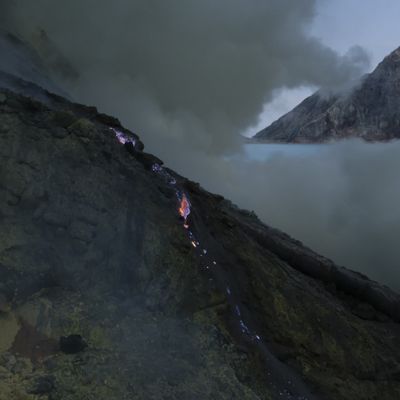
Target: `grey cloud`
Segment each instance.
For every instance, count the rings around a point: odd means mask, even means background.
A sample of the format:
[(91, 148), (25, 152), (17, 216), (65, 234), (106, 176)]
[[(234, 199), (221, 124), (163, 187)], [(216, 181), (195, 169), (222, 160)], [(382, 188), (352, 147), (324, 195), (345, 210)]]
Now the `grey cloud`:
[[(318, 86), (333, 86), (342, 84), (360, 75), (360, 65), (350, 58), (340, 57), (333, 51), (307, 35), (306, 30), (314, 15), (315, 0), (302, 0), (294, 2), (290, 0), (221, 0), (217, 1), (173, 0), (118, 0), (111, 2), (102, 0), (72, 1), (65, 2), (50, 0), (15, 0), (14, 26), (28, 38), (37, 27), (45, 29), (51, 38), (80, 74), (80, 79), (67, 87), (79, 101), (96, 104), (105, 111), (117, 115), (130, 127), (140, 131), (149, 148), (162, 156), (168, 156), (176, 143), (184, 141), (187, 151), (221, 152), (237, 147), (239, 134), (256, 120), (264, 102), (270, 100), (274, 89), (284, 86), (293, 87), (302, 84), (314, 84)], [(167, 154), (164, 144), (167, 139), (171, 142)]]
[(223, 164), (217, 160), (196, 176), (199, 181), (207, 181), (208, 188), (223, 194), (244, 208), (254, 210), (263, 221), (284, 231), (301, 240), (310, 247), (340, 264), (360, 271), (379, 281), (384, 283), (395, 289), (400, 290), (400, 250), (398, 242), (400, 237), (400, 180), (398, 172), (400, 168), (400, 143), (370, 144), (358, 141), (345, 141), (334, 145), (324, 145), (313, 155), (294, 156), (276, 155), (264, 162), (248, 161), (241, 157), (226, 159)]

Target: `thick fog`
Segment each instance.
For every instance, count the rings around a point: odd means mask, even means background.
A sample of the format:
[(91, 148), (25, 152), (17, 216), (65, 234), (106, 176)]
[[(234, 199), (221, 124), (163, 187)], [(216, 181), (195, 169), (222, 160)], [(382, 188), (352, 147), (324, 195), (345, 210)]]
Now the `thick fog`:
[(170, 160), (179, 155), (172, 153), (174, 148), (211, 153), (220, 153), (238, 146), (239, 133), (254, 122), (264, 103), (270, 100), (274, 89), (284, 86), (290, 87), (305, 84), (336, 88), (346, 84), (359, 74), (366, 61), (365, 53), (357, 47), (350, 50), (343, 58), (306, 33), (314, 14), (315, 0), (218, 0), (168, 0), (118, 0), (111, 2), (103, 0), (70, 1), (38, 0), (16, 0), (9, 14), (9, 25), (29, 39), (38, 28), (44, 29), (60, 51), (79, 72), (80, 78), (70, 83), (69, 90), (81, 101), (97, 104), (103, 109), (119, 116), (130, 126), (141, 133), (150, 149)]
[(399, 258), (400, 214), (400, 142), (381, 144), (369, 144), (356, 140), (352, 140), (324, 146), (312, 152), (302, 150), (302, 145), (291, 156), (284, 152), (273, 154), (264, 162), (244, 160), (242, 156), (226, 160), (222, 167), (220, 162), (210, 163), (199, 177), (200, 182), (206, 181), (210, 190), (222, 193), (228, 198), (247, 209), (254, 210), (263, 221), (290, 234), (315, 250), (343, 265), (363, 272), (372, 278), (400, 290)]
[[(312, 0), (203, 0), (139, 0), (93, 1), (16, 0), (1, 20), (3, 26), (31, 41), (47, 63), (54, 76), (77, 101), (97, 105), (100, 110), (118, 116), (124, 124), (142, 137), (147, 149), (163, 159), (168, 165), (213, 191), (224, 194), (242, 207), (252, 209), (266, 222), (286, 231), (322, 253), (347, 266), (356, 268), (399, 289), (400, 281), (397, 272), (397, 237), (400, 214), (400, 186), (397, 181), (400, 145), (374, 146), (351, 142), (331, 146), (314, 156), (302, 157), (273, 157), (264, 162), (247, 161), (243, 155), (241, 133), (257, 122), (257, 116), (280, 87), (293, 88), (306, 85), (329, 89), (345, 88), (366, 69), (368, 60), (364, 51), (358, 47), (351, 48), (345, 56), (340, 56), (307, 33), (314, 16), (316, 2)], [(39, 33), (43, 28), (49, 39)]]

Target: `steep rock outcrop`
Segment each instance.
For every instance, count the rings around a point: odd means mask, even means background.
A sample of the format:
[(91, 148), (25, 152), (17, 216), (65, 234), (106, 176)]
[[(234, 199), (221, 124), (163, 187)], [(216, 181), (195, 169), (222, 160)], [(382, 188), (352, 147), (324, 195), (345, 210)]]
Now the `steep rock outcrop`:
[(339, 94), (317, 92), (306, 99), (291, 111), (255, 135), (253, 139), (259, 141), (293, 143), (319, 143), (353, 137), (361, 138), (367, 141), (384, 141), (400, 138), (400, 47), (385, 58), (372, 73), (365, 75), (357, 85), (346, 92)]
[[(9, 75), (4, 75), (22, 94), (0, 89), (0, 311), (0, 399), (143, 399), (361, 399), (391, 400), (400, 397), (400, 300), (397, 294), (365, 277), (337, 266), (281, 232), (263, 225), (253, 214), (239, 209), (220, 196), (211, 194), (165, 167), (156, 157), (145, 153), (138, 137), (122, 127), (116, 119), (97, 113), (96, 108), (77, 105)], [(70, 335), (81, 335), (87, 347), (74, 355), (60, 351), (59, 340)], [(185, 229), (178, 210), (184, 193), (192, 205)]]

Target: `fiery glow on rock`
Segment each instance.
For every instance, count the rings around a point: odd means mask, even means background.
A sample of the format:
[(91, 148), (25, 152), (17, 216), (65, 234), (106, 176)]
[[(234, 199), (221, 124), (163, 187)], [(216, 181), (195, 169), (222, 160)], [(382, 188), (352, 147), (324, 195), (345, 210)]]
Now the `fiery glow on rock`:
[[(196, 249), (195, 252), (200, 253), (200, 257), (209, 258), (208, 251), (204, 248), (201, 250), (196, 248), (200, 247), (200, 243), (190, 229), (189, 231), (189, 225), (187, 219), (191, 211), (191, 205), (187, 196), (184, 192), (179, 189), (177, 181), (173, 174), (159, 164), (157, 163), (152, 165), (152, 171), (164, 178), (164, 179), (170, 186), (174, 187), (175, 194), (179, 203), (178, 213), (184, 219), (183, 227), (188, 230), (187, 233), (192, 246)], [(237, 317), (237, 321), (239, 325), (241, 332), (252, 340), (255, 341), (261, 341), (261, 337), (256, 333), (251, 331), (242, 318), (241, 310), (238, 303), (233, 304), (233, 309)], [(110, 127), (111, 131), (113, 132), (119, 143), (123, 144), (130, 143), (135, 147), (135, 139), (127, 134), (112, 127)], [(229, 286), (225, 288), (227, 295), (230, 299), (234, 299), (234, 294)], [(213, 259), (211, 267), (217, 268), (217, 262)], [(205, 269), (210, 270), (210, 265), (205, 265)], [(210, 276), (208, 281), (214, 281)], [(303, 399), (307, 399), (299, 396), (299, 400)]]
[(156, 163), (152, 165), (152, 171), (158, 173), (160, 173), (162, 171), (162, 167), (157, 163)]
[(251, 332), (245, 323), (241, 318), (239, 322), (242, 333), (244, 333), (248, 335), (251, 335)]
[[(198, 250), (193, 251), (200, 252), (200, 257), (208, 258), (208, 251), (204, 248), (201, 250), (196, 248), (200, 247), (200, 242), (196, 238), (192, 231), (188, 229), (189, 225), (187, 219), (191, 211), (191, 205), (186, 194), (177, 187), (178, 186), (176, 178), (166, 169), (159, 164), (157, 163), (152, 165), (152, 171), (163, 177), (164, 179), (169, 185), (174, 187), (174, 190), (179, 203), (179, 207), (178, 209), (179, 215), (184, 219), (183, 227), (188, 230), (188, 236), (192, 246)], [(232, 305), (233, 307), (241, 332), (252, 340), (255, 341), (261, 341), (261, 337), (256, 333), (251, 331), (241, 316), (241, 311), (238, 303)], [(112, 127), (110, 127), (118, 141), (122, 144), (130, 143), (135, 147), (135, 139), (127, 134)], [(227, 295), (230, 299), (234, 297), (230, 287), (227, 285), (226, 290)], [(214, 267), (218, 264), (214, 259), (211, 266)], [(209, 270), (210, 266), (206, 264), (205, 269)], [(213, 281), (211, 277), (208, 280)]]
[(134, 138), (130, 137), (124, 133), (114, 128), (110, 128), (114, 133), (117, 139), (121, 144), (132, 143), (132, 144), (134, 147), (136, 142)]
[(179, 210), (179, 213), (182, 218), (184, 218), (185, 224), (186, 226), (187, 224), (187, 217), (189, 216), (190, 212), (190, 203), (185, 194), (183, 193), (181, 198)]

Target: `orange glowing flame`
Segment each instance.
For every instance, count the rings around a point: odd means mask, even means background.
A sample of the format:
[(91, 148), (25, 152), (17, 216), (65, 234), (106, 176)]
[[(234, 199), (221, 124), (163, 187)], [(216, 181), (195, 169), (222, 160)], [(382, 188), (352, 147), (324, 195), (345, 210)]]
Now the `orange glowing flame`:
[(182, 218), (184, 218), (185, 224), (184, 223), (185, 228), (189, 226), (188, 225), (186, 222), (187, 218), (190, 213), (190, 204), (185, 194), (183, 194), (180, 202), (179, 213)]

